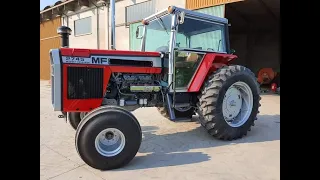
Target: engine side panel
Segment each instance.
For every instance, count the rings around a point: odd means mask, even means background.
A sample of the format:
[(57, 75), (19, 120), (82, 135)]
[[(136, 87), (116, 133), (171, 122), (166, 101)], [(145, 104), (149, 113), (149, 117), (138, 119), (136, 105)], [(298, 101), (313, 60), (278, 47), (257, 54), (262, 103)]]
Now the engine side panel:
[[(64, 64), (63, 67), (63, 102), (63, 111), (67, 112), (80, 111), (89, 111), (101, 105), (103, 98), (103, 94), (105, 94), (107, 85), (109, 81), (111, 75), (111, 71), (109, 67), (105, 66), (97, 66), (89, 65), (91, 66), (82, 65), (68, 64)], [(91, 98), (85, 98), (87, 97), (80, 98), (78, 94), (76, 98), (71, 98), (70, 96), (71, 86), (68, 81), (69, 79), (70, 81), (70, 76), (75, 76), (74, 79), (77, 78), (81, 78), (85, 76), (87, 75), (90, 78), (85, 78), (86, 81), (83, 81), (84, 87), (88, 89), (88, 85), (94, 85), (93, 86), (101, 83), (102, 87), (100, 86), (103, 89), (100, 89), (101, 93), (99, 98), (98, 96)], [(90, 77), (91, 74), (84, 74), (83, 71), (81, 75), (78, 71), (78, 74), (72, 74), (68, 74), (68, 70), (69, 68), (69, 73), (71, 68), (83, 68), (88, 71), (92, 70), (101, 69), (103, 73), (102, 82), (98, 82), (102, 79), (98, 78), (94, 83), (90, 82), (86, 82), (89, 81), (94, 81), (95, 76), (91, 77)], [(77, 89), (79, 90), (79, 85)], [(80, 85), (80, 89), (81, 91), (81, 87)]]
[[(162, 65), (160, 55), (156, 53), (133, 52), (129, 51), (120, 51), (98, 50), (66, 49), (60, 49), (61, 54), (63, 90), (62, 91), (62, 111), (69, 112), (78, 112), (76, 111), (86, 112), (98, 107), (102, 104), (111, 75), (118, 72), (122, 73), (145, 74), (160, 74)], [(86, 54), (88, 51), (90, 54)]]

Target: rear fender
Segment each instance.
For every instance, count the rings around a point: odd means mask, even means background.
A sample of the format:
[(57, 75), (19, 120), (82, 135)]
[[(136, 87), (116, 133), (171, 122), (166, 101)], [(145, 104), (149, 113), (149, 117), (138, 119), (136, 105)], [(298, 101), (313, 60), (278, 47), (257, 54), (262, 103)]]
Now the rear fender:
[(233, 60), (237, 58), (237, 56), (235, 55), (227, 54), (213, 53), (209, 53), (205, 55), (199, 67), (195, 73), (195, 75), (191, 81), (190, 85), (188, 89), (188, 92), (199, 92), (200, 89), (206, 78), (212, 73), (223, 66), (230, 64)]

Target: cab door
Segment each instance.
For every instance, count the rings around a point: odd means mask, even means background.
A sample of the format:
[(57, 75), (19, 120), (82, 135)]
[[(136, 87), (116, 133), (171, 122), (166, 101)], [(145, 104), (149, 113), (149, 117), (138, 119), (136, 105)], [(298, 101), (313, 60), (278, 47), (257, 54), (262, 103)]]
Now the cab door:
[(191, 81), (193, 78), (202, 61), (205, 54), (205, 53), (201, 52), (197, 52), (190, 50), (182, 50), (176, 49), (174, 52), (174, 88), (175, 92), (186, 92), (190, 85)]

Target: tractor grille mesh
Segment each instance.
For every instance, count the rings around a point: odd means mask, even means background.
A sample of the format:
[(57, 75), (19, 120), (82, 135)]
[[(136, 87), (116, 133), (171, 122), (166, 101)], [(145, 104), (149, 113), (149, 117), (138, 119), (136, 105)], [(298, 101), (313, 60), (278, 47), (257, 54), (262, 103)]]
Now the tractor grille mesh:
[(67, 89), (68, 93), (68, 99), (88, 99), (103, 98), (103, 68), (98, 68), (76, 67), (68, 67), (67, 70), (67, 77), (68, 85)]

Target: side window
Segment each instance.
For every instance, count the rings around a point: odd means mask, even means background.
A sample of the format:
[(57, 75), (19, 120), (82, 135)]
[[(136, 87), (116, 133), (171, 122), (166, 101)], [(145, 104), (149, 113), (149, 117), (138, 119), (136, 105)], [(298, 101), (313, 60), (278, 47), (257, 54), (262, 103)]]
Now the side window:
[[(209, 51), (222, 52), (226, 52), (225, 44), (225, 40), (224, 25), (211, 22), (203, 21), (187, 17), (186, 16), (184, 23), (180, 25), (179, 26), (177, 36), (177, 44), (180, 44), (179, 48), (187, 48), (204, 50)], [(185, 43), (185, 40), (181, 38), (178, 37), (182, 36), (187, 37), (184, 39), (187, 39), (187, 43)]]
[(181, 34), (177, 33), (176, 38), (176, 47), (187, 47), (189, 43), (188, 38), (183, 34)]
[(186, 88), (191, 80), (198, 67), (200, 63), (203, 58), (204, 54), (197, 53), (193, 52), (183, 51), (175, 51), (175, 57), (174, 55), (175, 61), (174, 59), (175, 65), (175, 87), (179, 89), (180, 88)]
[(92, 19), (91, 17), (87, 17), (85, 18), (84, 18), (77, 20), (74, 21), (74, 35), (77, 36), (89, 34), (93, 33), (92, 32)]

